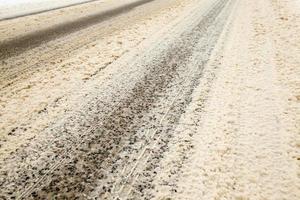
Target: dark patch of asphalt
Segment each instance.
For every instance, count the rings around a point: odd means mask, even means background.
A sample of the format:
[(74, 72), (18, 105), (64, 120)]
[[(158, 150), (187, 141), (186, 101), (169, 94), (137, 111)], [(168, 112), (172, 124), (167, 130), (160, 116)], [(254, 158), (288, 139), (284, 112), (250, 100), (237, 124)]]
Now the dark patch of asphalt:
[(62, 37), (66, 35), (83, 29), (98, 23), (100, 23), (108, 19), (125, 13), (137, 7), (155, 0), (140, 0), (109, 10), (105, 11), (95, 14), (83, 17), (74, 21), (62, 23), (55, 26), (51, 27), (28, 34), (8, 41), (0, 42), (0, 60), (2, 60), (14, 56), (18, 55), (26, 51), (38, 46), (43, 43), (48, 42), (57, 38)]

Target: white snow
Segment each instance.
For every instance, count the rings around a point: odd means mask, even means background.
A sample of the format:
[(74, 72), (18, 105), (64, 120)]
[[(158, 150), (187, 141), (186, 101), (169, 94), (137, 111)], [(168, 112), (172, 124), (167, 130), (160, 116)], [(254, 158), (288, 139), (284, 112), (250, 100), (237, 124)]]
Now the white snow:
[(0, 20), (11, 18), (38, 12), (45, 11), (53, 9), (67, 6), (84, 2), (88, 2), (92, 0), (0, 0)]

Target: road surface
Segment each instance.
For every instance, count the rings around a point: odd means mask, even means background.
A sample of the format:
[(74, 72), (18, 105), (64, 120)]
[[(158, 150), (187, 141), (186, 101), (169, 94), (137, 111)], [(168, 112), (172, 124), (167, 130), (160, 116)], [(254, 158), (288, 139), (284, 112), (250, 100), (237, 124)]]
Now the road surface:
[(230, 199), (283, 199), (296, 200), (300, 198), (299, 162), (300, 158), (300, 51), (300, 20), (299, 0), (263, 0), (259, 1), (243, 0), (111, 0), (107, 1), (96, 1), (55, 9), (50, 9), (33, 14), (0, 21), (0, 199), (7, 199)]

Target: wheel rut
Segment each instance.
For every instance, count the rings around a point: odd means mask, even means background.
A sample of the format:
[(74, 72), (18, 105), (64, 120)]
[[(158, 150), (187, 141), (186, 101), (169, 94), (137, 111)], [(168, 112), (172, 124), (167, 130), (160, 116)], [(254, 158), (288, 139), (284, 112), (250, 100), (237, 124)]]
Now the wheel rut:
[(139, 63), (135, 65), (135, 71), (113, 79), (104, 86), (101, 94), (95, 97), (85, 111), (69, 118), (63, 123), (50, 128), (49, 132), (37, 137), (29, 144), (21, 148), (10, 157), (6, 159), (0, 169), (1, 177), (5, 177), (0, 182), (0, 187), (7, 186), (2, 192), (5, 197), (21, 199), (25, 198), (44, 199), (50, 198), (93, 199), (126, 199), (153, 198), (149, 192), (152, 188), (151, 181), (154, 176), (172, 135), (177, 123), (191, 99), (191, 95), (201, 79), (201, 74), (222, 31), (234, 1), (219, 0), (202, 16), (195, 20), (194, 26), (188, 28), (170, 43), (166, 41), (162, 49), (154, 48), (145, 54), (145, 58), (141, 58)]

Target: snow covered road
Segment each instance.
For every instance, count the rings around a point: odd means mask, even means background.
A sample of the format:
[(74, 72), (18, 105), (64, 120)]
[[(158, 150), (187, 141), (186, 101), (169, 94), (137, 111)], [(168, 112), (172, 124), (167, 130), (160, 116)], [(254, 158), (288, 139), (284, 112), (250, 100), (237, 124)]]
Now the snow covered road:
[(7, 199), (165, 199), (234, 199), (273, 200), (281, 199), (298, 200), (300, 196), (299, 166), (300, 102), (300, 45), (300, 14), (293, 0), (263, 0), (256, 2), (249, 0), (106, 0), (66, 7), (68, 1), (59, 1), (58, 5), (64, 7), (46, 12), (0, 21), (0, 199)]

